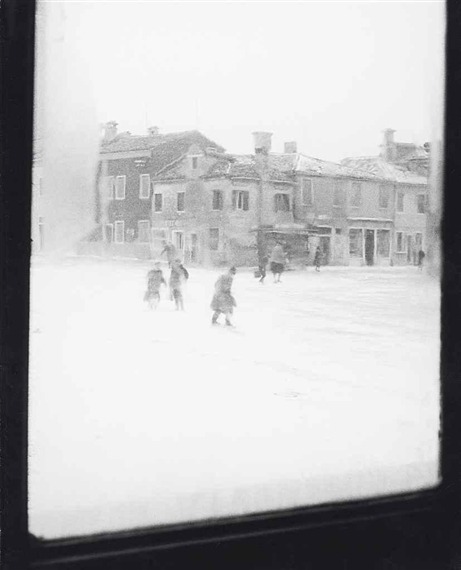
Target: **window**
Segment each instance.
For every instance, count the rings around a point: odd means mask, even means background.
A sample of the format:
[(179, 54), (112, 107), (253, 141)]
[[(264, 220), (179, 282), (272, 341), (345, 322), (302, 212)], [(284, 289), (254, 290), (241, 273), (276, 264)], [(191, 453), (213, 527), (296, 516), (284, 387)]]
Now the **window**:
[(403, 232), (396, 232), (396, 252), (399, 253), (403, 253), (405, 250), (404, 244), (405, 244), (404, 240), (404, 236)]
[(115, 243), (120, 243), (118, 244), (124, 243), (124, 221), (115, 221), (115, 225), (114, 223), (115, 229)]
[(280, 193), (274, 195), (274, 208), (275, 212), (286, 212), (290, 211), (290, 204), (289, 195)]
[(386, 258), (390, 257), (390, 230), (377, 230), (377, 252), (378, 256)]
[(352, 183), (352, 192), (351, 196), (350, 205), (355, 208), (357, 208), (361, 206), (362, 198), (362, 193), (361, 184), (359, 183)]
[(103, 178), (103, 190), (104, 194), (109, 200), (114, 199), (115, 191), (115, 180), (114, 176), (107, 176)]
[(121, 200), (125, 199), (126, 183), (126, 176), (122, 175), (124, 176), (117, 176), (116, 178), (115, 193), (115, 199), (117, 200)]
[(214, 190), (213, 192), (212, 209), (215, 210), (222, 210), (223, 208), (223, 192), (219, 190)]
[(247, 211), (249, 210), (249, 191), (233, 190), (233, 208), (235, 209)]
[(340, 228), (336, 228), (335, 231), (336, 235), (341, 235), (342, 233), (342, 229)]
[(104, 238), (108, 243), (112, 243), (114, 240), (114, 225), (111, 223), (109, 223), (104, 225)]
[(181, 212), (185, 210), (185, 192), (178, 192), (177, 195), (177, 211), (180, 212)]
[(379, 190), (379, 208), (382, 209), (387, 209), (389, 205), (389, 190), (388, 186), (380, 185)]
[(139, 220), (138, 223), (138, 241), (142, 243), (147, 243), (151, 240), (149, 238), (150, 236), (150, 222), (147, 220)]
[(192, 157), (192, 167), (193, 169), (197, 169), (198, 163), (198, 157)]
[(219, 246), (219, 228), (210, 228), (209, 233), (209, 246), (210, 250), (218, 250)]
[(162, 212), (163, 200), (163, 194), (161, 193), (155, 193), (154, 196), (154, 211), (157, 212)]
[(400, 191), (398, 192), (397, 193), (397, 204), (396, 208), (398, 213), (404, 212), (404, 193)]
[(302, 184), (302, 202), (303, 206), (312, 206), (313, 204), (313, 184), (312, 180), (308, 179), (303, 179)]
[(148, 174), (141, 174), (140, 177), (140, 190), (139, 197), (142, 199), (148, 199), (150, 196), (150, 175)]
[(340, 184), (341, 183), (337, 182), (334, 187), (333, 204), (333, 206), (338, 207), (340, 207), (344, 205), (344, 190)]
[(424, 214), (425, 212), (425, 208), (426, 198), (425, 194), (418, 194), (417, 197), (417, 212), (420, 214)]
[(351, 256), (356, 257), (363, 257), (363, 229), (349, 229), (349, 252)]

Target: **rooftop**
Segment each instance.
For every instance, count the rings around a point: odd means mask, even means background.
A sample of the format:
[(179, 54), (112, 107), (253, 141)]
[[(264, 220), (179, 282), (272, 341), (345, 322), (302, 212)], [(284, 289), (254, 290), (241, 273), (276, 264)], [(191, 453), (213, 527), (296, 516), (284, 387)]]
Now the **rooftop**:
[(366, 171), (381, 179), (397, 182), (418, 185), (423, 185), (427, 184), (427, 177), (409, 170), (405, 166), (389, 163), (382, 158), (377, 156), (370, 157), (352, 157), (343, 159), (340, 164), (353, 169), (358, 169), (362, 171)]

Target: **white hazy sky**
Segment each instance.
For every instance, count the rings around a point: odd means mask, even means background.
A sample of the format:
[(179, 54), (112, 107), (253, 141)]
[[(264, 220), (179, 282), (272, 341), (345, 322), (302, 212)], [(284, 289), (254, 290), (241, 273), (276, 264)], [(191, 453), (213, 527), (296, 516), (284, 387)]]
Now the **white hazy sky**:
[(67, 24), (72, 27), (83, 57), (87, 58), (100, 122), (116, 119), (120, 129), (143, 134), (148, 125), (158, 125), (163, 132), (197, 128), (231, 152), (252, 153), (252, 130), (273, 131), (273, 151), (283, 151), (283, 141), (297, 140), (299, 151), (321, 158), (335, 160), (354, 155), (378, 154), (383, 128), (396, 128), (396, 140), (422, 143), (431, 138), (435, 99), (441, 80), (444, 2), (215, 2), (126, 2), (101, 0), (89, 2), (66, 2)]

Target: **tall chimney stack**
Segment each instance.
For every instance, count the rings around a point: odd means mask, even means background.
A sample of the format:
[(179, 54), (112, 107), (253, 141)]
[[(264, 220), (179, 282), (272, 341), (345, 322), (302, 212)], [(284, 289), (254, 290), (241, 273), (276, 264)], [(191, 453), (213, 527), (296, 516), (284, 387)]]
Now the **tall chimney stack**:
[(104, 128), (103, 141), (105, 142), (109, 142), (113, 140), (117, 135), (117, 129), (118, 123), (115, 121), (110, 121), (106, 123), (105, 122)]
[(383, 131), (384, 134), (381, 154), (386, 161), (391, 162), (396, 159), (396, 149), (394, 139), (394, 133), (397, 132), (393, 129), (388, 128)]
[(259, 131), (257, 132), (253, 132), (254, 142), (255, 154), (266, 154), (266, 155), (270, 152), (271, 148), (271, 141), (272, 133)]
[(297, 145), (296, 141), (291, 141), (289, 142), (285, 142), (284, 145), (284, 153), (287, 154), (293, 154), (297, 153)]

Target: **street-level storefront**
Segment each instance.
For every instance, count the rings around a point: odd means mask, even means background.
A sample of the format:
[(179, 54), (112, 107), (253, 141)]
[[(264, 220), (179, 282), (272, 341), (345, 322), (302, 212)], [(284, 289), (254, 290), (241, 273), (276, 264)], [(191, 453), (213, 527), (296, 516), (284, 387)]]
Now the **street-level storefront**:
[(376, 265), (390, 265), (392, 256), (392, 229), (393, 223), (391, 219), (351, 218), (349, 218), (348, 238), (349, 240), (349, 265), (356, 265), (360, 266), (365, 265), (371, 266)]

